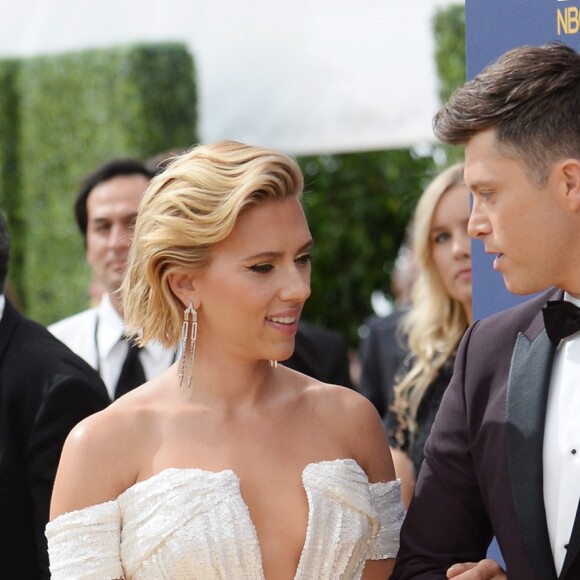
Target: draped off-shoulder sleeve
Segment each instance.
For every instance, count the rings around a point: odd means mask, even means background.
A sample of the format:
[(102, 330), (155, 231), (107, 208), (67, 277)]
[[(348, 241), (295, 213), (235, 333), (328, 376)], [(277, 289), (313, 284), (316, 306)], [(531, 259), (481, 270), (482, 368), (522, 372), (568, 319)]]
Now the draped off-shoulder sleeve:
[(385, 483), (378, 483), (370, 484), (371, 504), (376, 514), (380, 524), (376, 534), (371, 538), (368, 559), (377, 560), (396, 557), (398, 551), (400, 530), (405, 516), (405, 510), (401, 500), (401, 483), (399, 479)]
[(124, 574), (120, 555), (121, 533), (121, 519), (119, 507), (116, 501), (109, 501), (104, 503), (63, 514), (47, 524), (46, 533), (48, 544), (51, 576), (52, 580), (90, 580), (94, 579), (107, 580), (123, 578)]

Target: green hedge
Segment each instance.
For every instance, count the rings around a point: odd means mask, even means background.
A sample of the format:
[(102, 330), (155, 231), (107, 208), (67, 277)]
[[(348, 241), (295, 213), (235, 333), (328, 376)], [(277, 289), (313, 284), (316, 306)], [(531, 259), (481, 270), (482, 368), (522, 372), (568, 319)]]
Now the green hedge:
[[(19, 127), (19, 112), (16, 82), (19, 60), (11, 59), (0, 61), (0, 206), (0, 210), (6, 218), (9, 230), (13, 238), (23, 239), (25, 234), (25, 224), (23, 220), (19, 193), (20, 185), (19, 161), (17, 150)], [(22, 268), (23, 260), (23, 245), (17, 243), (12, 246), (12, 257), (9, 272), (9, 283), (14, 296), (20, 296), (24, 291)]]
[(417, 158), (409, 149), (325, 156), (317, 156), (298, 159), (305, 174), (305, 208), (314, 239), (312, 275), (312, 294), (305, 307), (304, 315), (309, 320), (339, 331), (345, 335), (352, 347), (358, 343), (358, 329), (364, 319), (372, 313), (370, 298), (374, 290), (382, 290), (386, 295), (391, 295), (391, 270), (408, 221), (412, 213), (416, 200), (433, 171), (432, 157)]
[(74, 197), (82, 177), (111, 157), (130, 156), (143, 159), (165, 150), (189, 146), (196, 141), (196, 93), (192, 58), (180, 43), (124, 47), (108, 50), (96, 50), (27, 59), (20, 63), (17, 84), (20, 114), (19, 160), (21, 208), (26, 224), (26, 237), (16, 240), (23, 253), (23, 278), (21, 302), (31, 318), (48, 323), (85, 308), (88, 302), (87, 290), (90, 278), (81, 237), (74, 220), (73, 209)]
[[(431, 157), (415, 157), (412, 150), (379, 151), (344, 155), (321, 156), (299, 159), (305, 175), (307, 193), (305, 204), (315, 241), (313, 257), (312, 295), (305, 307), (305, 317), (342, 332), (353, 347), (358, 344), (358, 327), (372, 311), (370, 300), (372, 291), (378, 289), (390, 296), (391, 272), (398, 248), (404, 236), (404, 228), (425, 185), (445, 166), (463, 157), (461, 149), (436, 145)], [(436, 64), (442, 101), (465, 80), (465, 28), (464, 5), (456, 4), (438, 10), (432, 22), (436, 47)]]
[[(464, 84), (466, 77), (465, 21), (465, 6), (461, 4), (454, 4), (437, 11), (433, 22), (436, 50), (435, 57), (439, 83), (439, 98), (442, 103), (448, 99), (456, 88)], [(463, 147), (452, 147), (440, 145), (439, 149), (444, 152), (448, 164), (462, 161), (464, 156)]]

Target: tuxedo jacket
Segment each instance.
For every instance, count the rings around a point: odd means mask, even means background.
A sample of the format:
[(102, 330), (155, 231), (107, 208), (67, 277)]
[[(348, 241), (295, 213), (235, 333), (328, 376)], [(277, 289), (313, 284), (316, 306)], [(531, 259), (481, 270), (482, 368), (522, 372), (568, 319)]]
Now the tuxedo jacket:
[(454, 563), (484, 559), (491, 538), (496, 536), (506, 563), (509, 580), (575, 580), (580, 578), (580, 516), (578, 509), (561, 574), (557, 576), (550, 545), (543, 494), (543, 442), (548, 393), (555, 348), (547, 338), (541, 310), (547, 300), (562, 298), (562, 291), (551, 290), (508, 310), (473, 324), (462, 339), (456, 360), (453, 377), (446, 391), (425, 449), (425, 457), (412, 501), (401, 532), (401, 546), (392, 578), (444, 578), (446, 569)]
[(393, 400), (393, 388), (395, 377), (408, 350), (406, 343), (406, 339), (399, 330), (401, 318), (409, 309), (401, 308), (384, 317), (373, 316), (366, 323), (368, 335), (361, 343), (359, 350), (359, 357), (361, 370), (359, 392), (373, 403), (381, 417), (386, 417), (390, 406)]
[(44, 531), (49, 515), (49, 506), (53, 483), (64, 440), (74, 425), (90, 414), (105, 408), (110, 403), (106, 390), (97, 373), (42, 326), (24, 317), (6, 300), (4, 312), (0, 322), (0, 577), (4, 580), (31, 580), (49, 578), (47, 548)]
[(343, 337), (338, 333), (301, 320), (295, 340), (295, 349), (291, 358), (281, 364), (327, 383), (353, 388), (350, 372), (347, 345)]

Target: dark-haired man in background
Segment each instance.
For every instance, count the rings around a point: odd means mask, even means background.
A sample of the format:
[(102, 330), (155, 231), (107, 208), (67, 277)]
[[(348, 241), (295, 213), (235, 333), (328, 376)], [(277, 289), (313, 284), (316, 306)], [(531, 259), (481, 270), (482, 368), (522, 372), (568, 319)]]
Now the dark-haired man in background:
[(111, 159), (85, 178), (75, 201), (75, 217), (84, 240), (87, 259), (93, 273), (93, 283), (100, 287), (103, 292), (100, 303), (96, 306), (50, 325), (49, 330), (99, 372), (107, 388), (111, 400), (115, 399), (169, 367), (174, 359), (174, 352), (163, 348), (160, 344), (152, 343), (140, 349), (134, 348), (129, 341), (125, 340), (122, 303), (118, 291), (124, 275), (135, 221), (139, 204), (152, 176), (146, 166), (137, 159)]

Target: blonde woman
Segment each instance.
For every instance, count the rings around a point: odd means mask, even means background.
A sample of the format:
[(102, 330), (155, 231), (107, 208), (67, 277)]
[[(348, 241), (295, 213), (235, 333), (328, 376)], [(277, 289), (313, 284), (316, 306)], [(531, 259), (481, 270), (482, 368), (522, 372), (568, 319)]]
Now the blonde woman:
[(154, 339), (181, 350), (181, 357), (172, 367), (77, 426), (66, 442), (56, 480), (47, 532), (53, 579), (88, 578), (241, 580), (349, 578), (381, 579), (389, 576), (398, 547), (398, 533), (404, 513), (387, 442), (378, 414), (366, 399), (348, 388), (325, 384), (276, 363), (291, 356), (302, 308), (310, 293), (310, 250), (313, 243), (301, 204), (303, 180), (295, 160), (281, 153), (231, 142), (197, 147), (177, 158), (152, 181), (139, 209), (122, 294), (128, 329), (142, 344)]
[(394, 389), (394, 400), (386, 419), (388, 433), (396, 469), (403, 482), (403, 501), (408, 506), (423, 458), (423, 449), (444, 391), (451, 377), (456, 350), (462, 336), (472, 319), (471, 249), (467, 228), (469, 216), (469, 193), (463, 182), (463, 164), (457, 164), (446, 169), (432, 181), (422, 195), (416, 207), (414, 218), (413, 253), (418, 271), (418, 276), (412, 291), (412, 307), (402, 320), (402, 333), (408, 337), (409, 352), (399, 370)]

